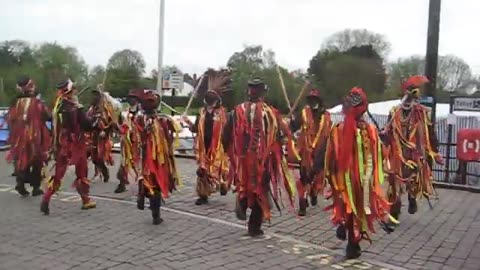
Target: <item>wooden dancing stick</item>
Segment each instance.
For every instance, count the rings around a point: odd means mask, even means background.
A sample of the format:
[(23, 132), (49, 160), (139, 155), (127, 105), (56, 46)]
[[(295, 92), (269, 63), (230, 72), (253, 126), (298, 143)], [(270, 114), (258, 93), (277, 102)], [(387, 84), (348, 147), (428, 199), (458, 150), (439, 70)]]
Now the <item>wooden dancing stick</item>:
[(203, 82), (205, 75), (202, 75), (199, 81), (191, 95), (186, 107), (182, 115), (182, 117), (187, 115), (189, 109), (195, 96), (198, 91), (199, 88)]
[(291, 107), (289, 114), (288, 112), (287, 118), (290, 118), (294, 112), (296, 108), (297, 108), (299, 103), (301, 99), (304, 95), (305, 92), (310, 84), (310, 81), (308, 80), (306, 80), (304, 85), (301, 91), (297, 97), (297, 98), (294, 103), (292, 109)]
[(288, 107), (291, 112), (292, 109), (287, 93), (283, 78), (279, 65), (277, 65), (276, 68), (276, 70), (278, 74), (280, 82), (282, 89), (283, 94)]

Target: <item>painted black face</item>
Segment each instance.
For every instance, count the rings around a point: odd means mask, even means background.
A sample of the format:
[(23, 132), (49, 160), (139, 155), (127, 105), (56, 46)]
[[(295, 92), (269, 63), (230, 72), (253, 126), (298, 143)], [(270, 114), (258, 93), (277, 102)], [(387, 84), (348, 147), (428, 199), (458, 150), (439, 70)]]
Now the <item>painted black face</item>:
[(307, 97), (307, 99), (306, 101), (308, 106), (314, 109), (317, 109), (322, 106), (322, 102), (320, 98), (316, 97)]
[(130, 106), (134, 106), (138, 104), (138, 102), (137, 98), (133, 97), (127, 97), (127, 101)]
[(99, 103), (101, 99), (101, 95), (100, 93), (95, 91), (94, 93), (93, 91), (92, 100), (92, 104), (97, 104)]
[(218, 97), (214, 94), (207, 93), (205, 97), (204, 101), (207, 106), (211, 106), (215, 105), (218, 101)]

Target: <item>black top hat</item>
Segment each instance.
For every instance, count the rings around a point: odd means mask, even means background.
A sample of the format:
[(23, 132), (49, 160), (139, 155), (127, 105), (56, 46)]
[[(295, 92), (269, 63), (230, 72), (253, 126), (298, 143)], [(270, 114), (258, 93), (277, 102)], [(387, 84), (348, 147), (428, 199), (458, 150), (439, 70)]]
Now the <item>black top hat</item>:
[(69, 83), (69, 82), (68, 78), (67, 80), (64, 80), (58, 83), (57, 82), (56, 88), (59, 89), (63, 89), (67, 87)]
[(253, 87), (261, 86), (265, 86), (265, 83), (263, 79), (259, 77), (254, 77), (248, 80), (248, 86)]
[(27, 85), (30, 81), (31, 80), (29, 76), (27, 75), (21, 77), (17, 80), (17, 84), (19, 87), (23, 87), (27, 86)]

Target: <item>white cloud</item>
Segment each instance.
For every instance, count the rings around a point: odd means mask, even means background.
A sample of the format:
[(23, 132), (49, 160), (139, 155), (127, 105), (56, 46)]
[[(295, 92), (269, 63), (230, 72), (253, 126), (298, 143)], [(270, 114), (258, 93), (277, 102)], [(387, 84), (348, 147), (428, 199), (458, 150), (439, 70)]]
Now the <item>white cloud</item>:
[[(242, 49), (243, 44), (260, 44), (275, 51), (279, 63), (290, 68), (307, 68), (309, 60), (316, 52), (324, 39), (334, 32), (347, 28), (364, 28), (386, 35), (392, 44), (393, 49), (390, 58), (404, 57), (413, 54), (425, 54), (428, 13), (428, 0), (335, 0), (166, 0), (165, 53), (164, 64), (169, 65), (175, 64), (186, 72), (200, 72), (209, 66), (213, 67), (224, 65), (232, 53)], [(53, 41), (75, 46), (90, 65), (104, 64), (115, 51), (127, 48), (138, 50), (144, 55), (148, 67), (147, 72), (156, 66), (158, 40), (157, 40), (159, 0), (20, 0), (14, 1), (0, 0), (0, 35), (2, 39), (24, 39), (32, 42)], [(455, 54), (465, 59), (476, 72), (480, 74), (480, 59), (476, 52), (478, 40), (474, 21), (480, 8), (480, 2), (469, 0), (443, 0), (442, 5), (440, 54)]]

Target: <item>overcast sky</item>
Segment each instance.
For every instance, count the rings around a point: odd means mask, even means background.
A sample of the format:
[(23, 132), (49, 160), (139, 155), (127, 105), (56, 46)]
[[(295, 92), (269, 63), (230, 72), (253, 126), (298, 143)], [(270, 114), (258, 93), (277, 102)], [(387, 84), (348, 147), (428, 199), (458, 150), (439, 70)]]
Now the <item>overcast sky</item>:
[[(201, 72), (207, 67), (224, 66), (233, 52), (241, 50), (244, 44), (259, 44), (274, 51), (279, 64), (292, 69), (306, 69), (311, 58), (319, 49), (323, 40), (334, 32), (349, 28), (365, 28), (385, 35), (392, 44), (391, 59), (417, 54), (425, 55), (428, 12), (428, 0), (166, 0), (166, 12), (164, 65), (178, 65), (184, 72)], [(21, 39), (33, 42), (54, 41), (76, 47), (89, 65), (105, 64), (115, 51), (128, 48), (140, 51), (146, 60), (148, 72), (157, 65), (159, 0), (0, 0), (0, 40)], [(442, 0), (440, 44), (440, 54), (455, 54), (467, 61), (476, 73), (480, 73), (480, 57), (476, 50), (480, 41), (477, 25), (480, 8), (480, 0)]]

